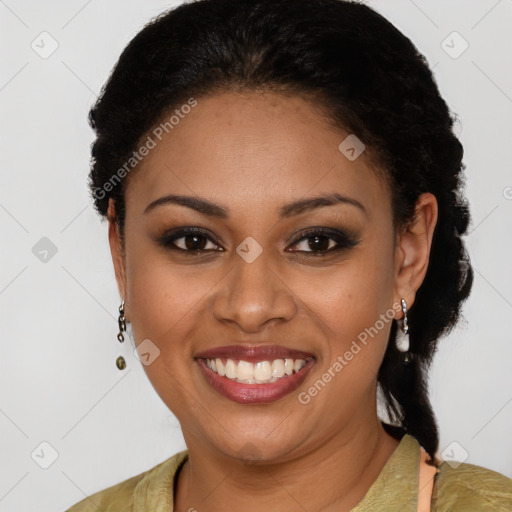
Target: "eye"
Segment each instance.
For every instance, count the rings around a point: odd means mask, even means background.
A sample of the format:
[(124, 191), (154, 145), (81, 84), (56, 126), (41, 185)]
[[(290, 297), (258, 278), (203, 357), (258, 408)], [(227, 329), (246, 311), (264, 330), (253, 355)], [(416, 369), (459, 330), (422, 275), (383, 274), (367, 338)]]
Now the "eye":
[(188, 252), (216, 251), (223, 250), (218, 248), (219, 247), (212, 239), (204, 229), (191, 227), (182, 229), (173, 233), (167, 234), (158, 239), (158, 243), (167, 248)]
[(301, 237), (294, 242), (287, 250), (291, 248), (296, 248), (296, 252), (302, 252), (309, 253), (315, 256), (320, 256), (337, 251), (353, 247), (359, 243), (353, 235), (342, 231), (323, 228), (313, 228), (303, 233)]
[[(320, 227), (316, 227), (303, 232), (301, 237), (296, 240), (292, 245), (287, 248), (287, 252), (307, 253), (314, 256), (321, 256), (353, 247), (359, 243), (356, 239), (354, 234), (347, 232)], [(164, 235), (157, 239), (157, 242), (165, 248), (192, 254), (198, 254), (206, 252), (214, 252), (225, 251), (214, 240), (212, 236), (206, 230), (196, 227), (186, 227)]]

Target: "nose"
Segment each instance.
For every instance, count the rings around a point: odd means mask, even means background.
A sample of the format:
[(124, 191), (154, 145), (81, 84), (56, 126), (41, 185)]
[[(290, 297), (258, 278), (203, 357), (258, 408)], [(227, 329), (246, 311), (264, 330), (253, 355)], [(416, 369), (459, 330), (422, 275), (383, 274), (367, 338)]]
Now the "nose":
[(215, 317), (218, 321), (235, 324), (245, 332), (256, 333), (274, 324), (291, 320), (297, 312), (298, 308), (292, 291), (274, 268), (270, 267), (264, 252), (256, 260), (249, 263), (236, 254), (234, 258), (234, 266), (225, 278), (223, 285), (213, 299), (212, 309)]

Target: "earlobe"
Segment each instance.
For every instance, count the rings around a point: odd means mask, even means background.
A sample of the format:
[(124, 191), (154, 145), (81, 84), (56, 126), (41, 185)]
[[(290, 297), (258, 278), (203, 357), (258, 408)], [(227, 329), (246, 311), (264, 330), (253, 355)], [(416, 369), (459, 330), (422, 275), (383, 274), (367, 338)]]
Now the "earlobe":
[(109, 205), (107, 213), (107, 218), (109, 226), (108, 231), (109, 242), (111, 253), (118, 289), (122, 300), (126, 300), (126, 281), (125, 264), (123, 255), (121, 239), (119, 231), (119, 227), (115, 211), (114, 202), (111, 197), (109, 200)]
[(395, 268), (395, 287), (394, 302), (399, 302), (404, 297), (409, 308), (413, 305), (416, 293), (424, 280), (427, 272), (433, 236), (437, 222), (438, 210), (437, 201), (434, 195), (430, 193), (422, 193), (416, 203), (415, 216), (410, 225), (406, 227), (398, 237), (396, 249)]

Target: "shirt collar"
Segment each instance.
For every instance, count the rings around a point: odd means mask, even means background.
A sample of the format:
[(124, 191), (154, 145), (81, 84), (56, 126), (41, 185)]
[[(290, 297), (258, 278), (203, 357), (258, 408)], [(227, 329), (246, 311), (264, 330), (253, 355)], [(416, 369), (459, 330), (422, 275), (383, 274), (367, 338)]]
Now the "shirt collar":
[(402, 512), (416, 512), (418, 495), (418, 477), (420, 458), (420, 446), (417, 439), (405, 433), (399, 444), (362, 500), (350, 512), (388, 512), (393, 509)]

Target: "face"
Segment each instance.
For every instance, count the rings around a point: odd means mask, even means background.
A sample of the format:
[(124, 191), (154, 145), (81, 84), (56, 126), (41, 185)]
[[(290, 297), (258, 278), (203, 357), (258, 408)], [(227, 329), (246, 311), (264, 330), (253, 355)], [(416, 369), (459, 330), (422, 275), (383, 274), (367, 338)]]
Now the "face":
[[(402, 316), (396, 305), (402, 296), (412, 301), (426, 263), (413, 255), (426, 252), (397, 242), (393, 228), (390, 191), (384, 180), (372, 169), (366, 150), (356, 159), (346, 157), (338, 147), (349, 134), (331, 126), (307, 100), (270, 93), (227, 93), (203, 98), (161, 139), (151, 136), (157, 142), (130, 178), (126, 192), (125, 259), (120, 257), (118, 236), (111, 221), (110, 238), (117, 278), (136, 344), (141, 344), (147, 364), (144, 368), (157, 393), (179, 420), (187, 443), (242, 459), (286, 460), (318, 447), (328, 439), (348, 435), (376, 420), (376, 377), (386, 346), (392, 319)], [(410, 247), (409, 262), (416, 266), (407, 274), (402, 267)], [(428, 240), (417, 247), (428, 248)]]

